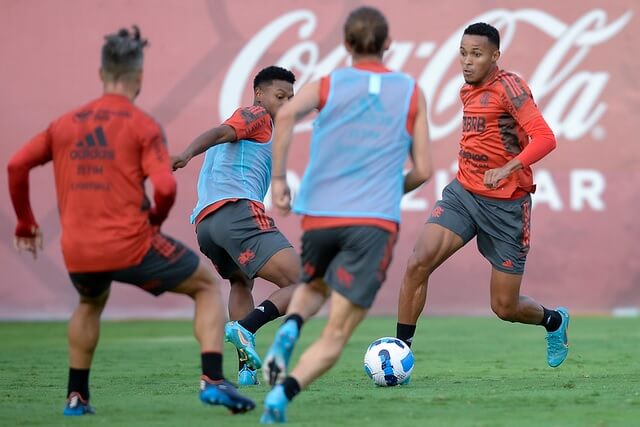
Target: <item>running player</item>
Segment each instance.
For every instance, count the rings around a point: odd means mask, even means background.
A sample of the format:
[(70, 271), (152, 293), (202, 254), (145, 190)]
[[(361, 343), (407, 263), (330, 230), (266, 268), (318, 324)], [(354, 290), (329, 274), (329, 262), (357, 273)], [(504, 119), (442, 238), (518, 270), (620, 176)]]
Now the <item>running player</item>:
[[(65, 263), (80, 300), (69, 322), (68, 335), (70, 370), (64, 415), (94, 414), (94, 409), (89, 403), (89, 376), (93, 355), (98, 342), (101, 315), (108, 298), (112, 281), (129, 283), (157, 296), (166, 291), (184, 294), (192, 298), (195, 304), (194, 330), (200, 345), (202, 369), (200, 399), (205, 403), (225, 406), (235, 413), (245, 412), (256, 407), (252, 401), (242, 396), (224, 379), (222, 369), (223, 328), (225, 321), (224, 305), (218, 283), (196, 254), (179, 242), (158, 231), (174, 203), (176, 188), (161, 127), (149, 116), (133, 104), (142, 84), (143, 49), (147, 43), (135, 25), (132, 31), (125, 29), (107, 36), (103, 46), (100, 74), (105, 92), (101, 97), (53, 121), (46, 130), (36, 136), (13, 156), (8, 167), (10, 194), (18, 219), (15, 235), (15, 247), (35, 254), (42, 249), (42, 233), (33, 215), (29, 198), (29, 170), (53, 160), (62, 233), (61, 244)], [(154, 207), (146, 197), (143, 184), (148, 177), (154, 186)]]
[[(222, 277), (230, 281), (229, 312), (231, 320), (225, 328), (225, 338), (236, 346), (239, 358), (238, 382), (241, 386), (259, 384), (256, 371), (263, 364), (255, 349), (255, 333), (263, 325), (285, 313), (300, 273), (300, 259), (289, 242), (276, 227), (273, 220), (266, 215), (263, 201), (269, 186), (271, 174), (271, 155), (272, 119), (278, 111), (293, 95), (294, 75), (289, 71), (273, 65), (260, 71), (254, 78), (254, 102), (252, 106), (237, 109), (228, 120), (198, 136), (180, 155), (173, 158), (173, 169), (184, 167), (193, 157), (207, 151), (198, 182), (198, 201), (190, 220), (195, 224), (200, 249), (213, 263)], [(251, 293), (255, 277), (261, 277), (280, 287), (256, 308)]]
[[(288, 316), (278, 331), (265, 359), (264, 378), (275, 386), (267, 396), (261, 423), (286, 422), (286, 407), (298, 393), (334, 365), (354, 330), (364, 318), (385, 278), (396, 239), (400, 217), (400, 202), (403, 194), (417, 188), (431, 176), (431, 162), (427, 131), (426, 102), (414, 79), (403, 73), (391, 71), (382, 65), (382, 54), (390, 45), (386, 18), (376, 9), (362, 6), (351, 13), (344, 26), (344, 43), (352, 58), (352, 67), (338, 69), (319, 81), (306, 85), (295, 98), (281, 109), (277, 117), (274, 142), (272, 192), (274, 205), (285, 212), (289, 209), (290, 197), (285, 175), (287, 150), (291, 142), (294, 123), (315, 109), (319, 109), (312, 136), (310, 161), (293, 209), (303, 215), (302, 225), (304, 232), (302, 238), (303, 284), (297, 287), (287, 312)], [(328, 320), (320, 338), (306, 350), (290, 375), (286, 376), (287, 365), (304, 321), (318, 311), (327, 299), (331, 300)], [(403, 168), (410, 152), (414, 168), (403, 177)]]
[(398, 310), (397, 337), (411, 345), (419, 316), (424, 308), (429, 276), (438, 266), (476, 236), (479, 251), (492, 265), (490, 284), (491, 308), (499, 318), (507, 321), (545, 326), (547, 332), (547, 359), (551, 368), (560, 365), (568, 355), (567, 333), (569, 314), (565, 308), (550, 310), (528, 297), (520, 295), (520, 288), (530, 243), (530, 224), (531, 194), (535, 191), (530, 166), (550, 153), (556, 146), (555, 137), (536, 106), (529, 88), (522, 78), (498, 67), (500, 38), (497, 29), (485, 23), (477, 23), (465, 28), (460, 47), (460, 61), (466, 83), (461, 90), (464, 114), (458, 163), (459, 171), (456, 178), (444, 189), (442, 199), (436, 203), (409, 260), (401, 287)]

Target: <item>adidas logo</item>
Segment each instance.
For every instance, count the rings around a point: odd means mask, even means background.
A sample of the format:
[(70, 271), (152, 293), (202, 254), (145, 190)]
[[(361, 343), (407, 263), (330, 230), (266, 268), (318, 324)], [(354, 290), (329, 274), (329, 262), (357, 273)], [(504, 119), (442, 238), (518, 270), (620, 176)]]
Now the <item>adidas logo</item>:
[(507, 260), (502, 263), (503, 268), (504, 267), (509, 268), (513, 268), (513, 264), (511, 260)]
[(264, 307), (261, 305), (260, 305), (256, 307), (256, 309), (264, 313), (265, 311)]

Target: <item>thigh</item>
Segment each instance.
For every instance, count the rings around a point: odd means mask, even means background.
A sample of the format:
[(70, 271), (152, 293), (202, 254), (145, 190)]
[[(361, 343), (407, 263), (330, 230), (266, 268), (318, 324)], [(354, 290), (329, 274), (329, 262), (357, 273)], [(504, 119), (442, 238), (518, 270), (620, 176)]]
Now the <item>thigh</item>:
[(275, 226), (274, 220), (266, 215), (263, 208), (257, 203), (247, 200), (241, 200), (225, 205), (205, 219), (198, 226), (198, 234), (206, 221), (208, 239), (227, 253), (228, 259), (220, 253), (218, 259), (223, 260), (228, 264), (229, 258), (233, 261), (238, 269), (251, 279), (255, 278), (260, 270), (275, 254), (283, 249), (293, 247), (290, 243)]
[(156, 296), (168, 291), (172, 291), (179, 285), (192, 276), (197, 269), (200, 262), (199, 258), (195, 253), (180, 242), (162, 233), (156, 233), (152, 239), (152, 245), (139, 265), (112, 272), (111, 276), (113, 280), (134, 285)]
[(368, 309), (352, 302), (351, 300), (337, 292), (333, 292), (331, 298), (331, 304), (326, 325), (323, 333), (330, 334), (333, 338), (336, 336), (343, 340), (343, 345), (346, 343), (356, 328), (366, 316)]
[(477, 231), (476, 225), (472, 213), (476, 207), (470, 204), (473, 200), (465, 189), (461, 186), (457, 180), (455, 180), (445, 187), (441, 200), (437, 201), (427, 221), (427, 224), (436, 224), (450, 231), (459, 236), (464, 245), (476, 235)]
[(479, 199), (482, 209), (478, 211), (477, 220), (479, 230), (477, 241), (478, 249), (496, 270), (506, 273), (520, 275), (524, 272), (526, 260), (530, 247), (530, 214), (531, 200), (529, 195), (517, 200), (487, 200)]
[(197, 239), (200, 250), (211, 262), (222, 278), (230, 280), (236, 275), (243, 274), (237, 264), (224, 247), (220, 246), (215, 239), (216, 233), (221, 226), (215, 218), (215, 213), (206, 217), (199, 222), (196, 228)]
[(333, 290), (338, 292), (354, 304), (365, 309), (370, 308), (382, 284), (386, 278), (386, 271), (391, 261), (393, 249), (398, 235), (377, 227), (365, 226), (356, 226), (340, 228), (340, 250), (336, 256), (331, 262), (325, 276), (325, 280)]
[(339, 229), (335, 228), (329, 228), (327, 229), (317, 229), (304, 232), (301, 239), (302, 243), (301, 260), (302, 266), (301, 283), (309, 283), (315, 280), (322, 280), (330, 264), (340, 250), (339, 235)]
[(109, 291), (112, 280), (110, 272), (71, 273), (70, 271), (69, 276), (73, 285), (81, 297), (93, 299), (100, 297)]
[(492, 270), (490, 286), (490, 294), (492, 307), (496, 305), (505, 306), (513, 306), (518, 304), (520, 293), (520, 288), (522, 280), (522, 275), (507, 273), (493, 268)]

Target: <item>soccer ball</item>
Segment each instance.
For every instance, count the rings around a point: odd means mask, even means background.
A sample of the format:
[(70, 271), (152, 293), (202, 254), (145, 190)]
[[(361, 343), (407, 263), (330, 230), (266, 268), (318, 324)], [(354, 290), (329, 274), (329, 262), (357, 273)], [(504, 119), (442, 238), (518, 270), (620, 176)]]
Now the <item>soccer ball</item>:
[(386, 387), (407, 384), (414, 366), (414, 358), (411, 349), (401, 340), (391, 337), (384, 337), (376, 340), (369, 345), (365, 354), (364, 361), (364, 369), (369, 378), (371, 378), (376, 385)]

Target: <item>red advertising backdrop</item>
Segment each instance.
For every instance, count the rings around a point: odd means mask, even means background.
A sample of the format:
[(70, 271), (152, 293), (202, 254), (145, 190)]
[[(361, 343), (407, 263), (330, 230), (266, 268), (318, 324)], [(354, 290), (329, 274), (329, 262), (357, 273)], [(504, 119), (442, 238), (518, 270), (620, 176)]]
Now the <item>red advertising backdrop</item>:
[[(636, 52), (640, 33), (640, 5), (634, 1), (539, 1), (526, 8), (519, 2), (499, 1), (421, 2), (399, 0), (392, 2), (370, 1), (387, 15), (394, 43), (384, 59), (388, 67), (412, 74), (428, 96), (430, 128), (436, 171), (430, 183), (404, 199), (401, 232), (388, 277), (373, 307), (374, 314), (394, 314), (402, 271), (424, 220), (445, 185), (454, 177), (462, 114), (458, 94), (462, 79), (457, 59), (459, 42), (464, 26), (480, 20), (494, 25), (502, 32), (501, 66), (522, 75), (529, 83), (538, 104), (558, 139), (558, 149), (534, 167), (537, 185), (532, 220), (532, 245), (522, 290), (550, 306), (561, 304), (583, 313), (604, 313), (622, 307), (640, 307), (640, 260), (634, 248), (640, 235), (640, 223), (635, 216), (640, 206), (640, 150), (634, 136), (640, 104), (640, 60)], [(164, 124), (171, 151), (178, 152), (202, 131), (226, 119), (236, 107), (252, 103), (252, 76), (264, 66), (276, 64), (292, 69), (298, 78), (296, 88), (348, 63), (342, 44), (342, 24), (347, 14), (359, 1), (213, 1), (147, 0), (69, 1), (4, 0), (0, 6), (1, 77), (0, 82), (0, 162), (4, 171), (11, 153), (56, 117), (102, 93), (98, 78), (99, 54), (104, 34), (137, 23), (151, 43), (146, 55), (144, 88), (137, 103)], [(31, 200), (45, 236), (45, 249), (36, 261), (11, 247), (15, 218), (9, 199), (6, 173), (0, 174), (0, 266), (0, 318), (66, 318), (77, 300), (62, 263), (52, 169), (49, 164), (31, 174)], [(489, 264), (478, 254), (473, 241), (431, 276), (427, 314), (489, 314)], [(106, 314), (110, 317), (167, 317), (192, 315), (190, 301), (174, 296), (151, 297), (138, 290), (116, 284)], [(195, 234), (187, 219), (196, 201), (196, 180), (201, 160), (178, 172), (179, 199), (163, 229), (197, 249)], [(295, 190), (307, 162), (310, 121), (298, 125), (288, 176)], [(285, 234), (299, 247), (299, 218), (272, 215)], [(270, 294), (273, 285), (259, 281), (255, 286), (256, 301)]]

